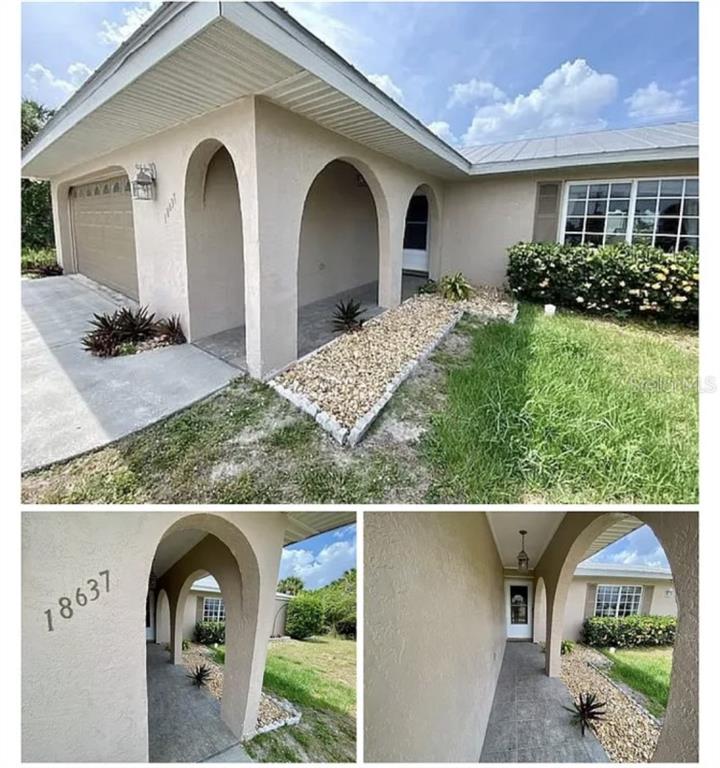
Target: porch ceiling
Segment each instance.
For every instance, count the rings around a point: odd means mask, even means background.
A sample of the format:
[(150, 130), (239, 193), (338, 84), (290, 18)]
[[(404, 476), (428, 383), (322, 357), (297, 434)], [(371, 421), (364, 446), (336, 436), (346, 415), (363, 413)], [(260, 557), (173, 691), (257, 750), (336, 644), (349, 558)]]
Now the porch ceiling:
[(24, 152), (22, 175), (48, 179), (79, 165), (250, 95), (259, 95), (349, 138), (427, 172), (443, 176), (463, 176), (470, 163), (436, 136), (273, 3), (166, 3), (109, 58), (57, 114)]
[(500, 558), (504, 567), (513, 568), (517, 566), (517, 555), (520, 550), (521, 538), (518, 531), (524, 529), (528, 532), (525, 538), (525, 549), (530, 559), (530, 569), (534, 568), (541, 557), (565, 515), (564, 512), (550, 511), (513, 512), (499, 511), (486, 513)]
[[(284, 545), (288, 545), (311, 537), (355, 522), (356, 516), (354, 511), (300, 511), (286, 513), (287, 521), (284, 540)], [(164, 573), (185, 554), (196, 545), (207, 535), (206, 531), (195, 529), (188, 529), (174, 532), (161, 540), (157, 549), (152, 568), (153, 574), (158, 577)]]

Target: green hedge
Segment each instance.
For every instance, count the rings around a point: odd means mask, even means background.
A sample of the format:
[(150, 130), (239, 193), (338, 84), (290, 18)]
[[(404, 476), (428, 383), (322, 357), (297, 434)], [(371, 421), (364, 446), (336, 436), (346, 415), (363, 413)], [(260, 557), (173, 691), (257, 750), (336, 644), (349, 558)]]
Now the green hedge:
[(195, 624), (194, 637), (195, 642), (206, 645), (221, 644), (225, 642), (225, 622), (202, 621)]
[(699, 285), (699, 257), (697, 252), (688, 250), (676, 253), (667, 253), (647, 245), (621, 244), (596, 247), (586, 245), (574, 246), (552, 243), (518, 243), (509, 249), (508, 283), (514, 294), (520, 299), (557, 305), (590, 312), (619, 315), (647, 315), (686, 324), (696, 324), (698, 319)]
[(583, 626), (583, 640), (586, 645), (597, 647), (613, 647), (620, 648), (640, 646), (665, 646), (674, 644), (676, 629), (676, 618), (671, 616), (639, 615), (619, 618), (609, 617), (592, 617), (585, 619)]
[(309, 592), (304, 592), (296, 596), (288, 603), (285, 626), (285, 631), (290, 637), (301, 640), (305, 639), (313, 635), (318, 635), (323, 631), (324, 621), (324, 609), (322, 599), (318, 596)]

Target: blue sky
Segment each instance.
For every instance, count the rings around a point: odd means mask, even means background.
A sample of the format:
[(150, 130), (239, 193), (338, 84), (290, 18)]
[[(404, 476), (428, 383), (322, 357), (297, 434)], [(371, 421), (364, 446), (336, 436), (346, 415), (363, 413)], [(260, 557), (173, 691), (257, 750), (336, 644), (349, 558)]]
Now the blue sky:
[[(698, 24), (696, 3), (281, 3), (285, 8), (444, 139), (461, 145), (589, 130), (697, 119)], [(23, 94), (57, 107), (150, 12), (156, 3), (120, 3), (26, 3), (23, 7)]]
[(669, 568), (669, 563), (662, 547), (652, 531), (648, 526), (642, 526), (596, 554), (586, 562), (594, 562), (653, 567)]
[(300, 577), (308, 590), (324, 586), (342, 575), (345, 571), (356, 567), (356, 525), (352, 524), (311, 538), (284, 548), (282, 556), (279, 579), (292, 575)]

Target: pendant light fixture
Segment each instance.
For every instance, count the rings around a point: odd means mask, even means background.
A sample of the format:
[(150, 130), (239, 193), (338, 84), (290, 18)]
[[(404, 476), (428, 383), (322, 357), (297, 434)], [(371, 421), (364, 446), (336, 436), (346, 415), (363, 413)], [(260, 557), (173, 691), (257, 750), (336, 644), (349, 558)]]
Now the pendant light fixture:
[(517, 556), (518, 571), (522, 573), (527, 573), (529, 568), (529, 558), (524, 548), (526, 530), (520, 530), (519, 532), (522, 538), (521, 549)]

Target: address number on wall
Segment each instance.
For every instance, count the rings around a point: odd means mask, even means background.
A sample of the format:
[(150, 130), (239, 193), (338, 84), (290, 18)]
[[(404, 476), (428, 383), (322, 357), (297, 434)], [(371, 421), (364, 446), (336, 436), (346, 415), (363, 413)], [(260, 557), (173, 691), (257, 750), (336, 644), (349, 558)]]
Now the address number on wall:
[(47, 619), (47, 628), (51, 633), (55, 628), (55, 616), (57, 615), (66, 620), (72, 619), (77, 609), (82, 608), (99, 599), (104, 589), (105, 594), (110, 591), (110, 570), (103, 570), (98, 573), (100, 579), (89, 578), (83, 586), (75, 590), (74, 599), (65, 595), (58, 599), (58, 610), (48, 609), (43, 612)]

